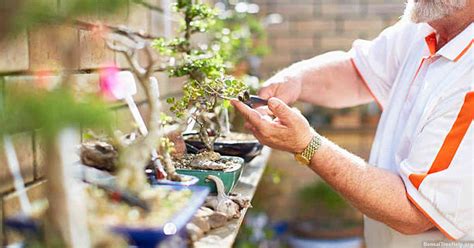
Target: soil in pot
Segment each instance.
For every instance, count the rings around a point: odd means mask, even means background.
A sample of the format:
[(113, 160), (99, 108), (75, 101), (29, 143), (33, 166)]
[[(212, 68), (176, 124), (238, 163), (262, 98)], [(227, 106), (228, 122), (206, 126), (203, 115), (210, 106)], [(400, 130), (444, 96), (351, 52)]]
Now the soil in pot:
[[(131, 203), (129, 195), (127, 202), (119, 199), (125, 191), (116, 194), (94, 186), (86, 187), (87, 213), (90, 235), (94, 247), (126, 247), (126, 242), (121, 238), (132, 238), (127, 235), (132, 235), (137, 237), (141, 235), (144, 239), (150, 233), (157, 235), (170, 220), (183, 213), (184, 209), (190, 204), (196, 205), (196, 209), (201, 205), (208, 192), (206, 190), (204, 195), (199, 196), (201, 202), (191, 203), (197, 196), (192, 190), (185, 188), (155, 187), (147, 189), (139, 194), (132, 196), (147, 204), (147, 209)], [(27, 218), (21, 216), (7, 220), (7, 225), (23, 233), (30, 233), (39, 236), (37, 240), (41, 240), (41, 236), (44, 216), (48, 207), (46, 202), (43, 207)], [(115, 245), (107, 246), (103, 246), (104, 242), (110, 242), (112, 240)], [(151, 241), (158, 242), (156, 238)]]
[(195, 176), (200, 179), (197, 185), (206, 186), (210, 188), (211, 192), (216, 193), (217, 191), (215, 184), (206, 180), (207, 176), (212, 175), (219, 177), (223, 181), (225, 188), (225, 192), (227, 193), (231, 191), (240, 177), (243, 163), (244, 163), (243, 159), (238, 157), (222, 156), (220, 154), (213, 152), (205, 152), (197, 154), (186, 154), (183, 158), (174, 160), (175, 166), (179, 174)]
[[(254, 136), (250, 134), (232, 132), (226, 136), (222, 135), (218, 138), (214, 144), (214, 151), (226, 156), (235, 156), (243, 158), (247, 162), (251, 161), (255, 157), (260, 154), (263, 147)], [(203, 150), (206, 148), (205, 146), (196, 133), (187, 133), (183, 135), (187, 144), (188, 152), (193, 153)]]

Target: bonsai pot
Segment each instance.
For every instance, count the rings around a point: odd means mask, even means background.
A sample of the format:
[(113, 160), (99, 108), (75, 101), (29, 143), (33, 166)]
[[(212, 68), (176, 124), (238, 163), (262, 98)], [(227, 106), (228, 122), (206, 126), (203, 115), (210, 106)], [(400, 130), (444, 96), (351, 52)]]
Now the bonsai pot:
[[(245, 163), (249, 162), (254, 158), (259, 155), (263, 147), (256, 139), (246, 140), (232, 140), (218, 139), (214, 144), (214, 151), (219, 153), (225, 156), (234, 156), (238, 157), (243, 158)], [(198, 139), (197, 133), (185, 133), (183, 135), (186, 143), (187, 149), (189, 153), (195, 153), (206, 148), (203, 142)]]
[(207, 175), (213, 175), (219, 177), (223, 181), (225, 188), (225, 192), (229, 193), (235, 186), (240, 177), (242, 171), (242, 167), (244, 163), (243, 159), (239, 157), (223, 156), (222, 159), (233, 159), (236, 163), (236, 165), (228, 169), (224, 170), (211, 170), (189, 169), (176, 169), (177, 173), (184, 175), (188, 175), (193, 176), (198, 178), (199, 180), (196, 185), (199, 186), (205, 186), (210, 188), (211, 193), (217, 193), (217, 189), (214, 183), (207, 180)]
[[(134, 227), (122, 225), (113, 225), (109, 226), (110, 230), (127, 238), (130, 243), (131, 244), (137, 247), (155, 247), (175, 234), (179, 236), (180, 232), (191, 219), (195, 213), (204, 202), (209, 193), (209, 189), (205, 187), (192, 186), (187, 189), (191, 190), (192, 194), (187, 203), (184, 207), (176, 212), (163, 226), (149, 227)], [(6, 227), (10, 229), (15, 230), (25, 235), (40, 235), (42, 231), (42, 226), (40, 222), (24, 215), (18, 215), (6, 219), (5, 222)], [(159, 187), (167, 187), (173, 190), (181, 190), (185, 187), (177, 186), (156, 186)], [(167, 229), (168, 228), (172, 229), (172, 233)]]
[(179, 173), (181, 177), (186, 180), (180, 182), (163, 179), (156, 179), (156, 177), (153, 172), (151, 174), (147, 172), (148, 177), (151, 185), (160, 185), (179, 186), (190, 186), (195, 185), (201, 180), (197, 177), (192, 175), (184, 175), (186, 174)]

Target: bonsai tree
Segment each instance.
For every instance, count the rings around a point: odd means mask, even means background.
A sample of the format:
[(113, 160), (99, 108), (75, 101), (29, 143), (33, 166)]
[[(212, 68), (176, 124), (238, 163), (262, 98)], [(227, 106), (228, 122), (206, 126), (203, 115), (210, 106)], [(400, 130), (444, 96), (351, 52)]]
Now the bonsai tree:
[(167, 40), (163, 38), (156, 39), (153, 44), (154, 48), (161, 54), (169, 58), (169, 62), (166, 67), (169, 77), (186, 77), (183, 87), (183, 95), (180, 99), (170, 98), (166, 101), (172, 105), (170, 109), (177, 117), (195, 120), (199, 130), (199, 136), (208, 151), (213, 151), (214, 144), (221, 132), (221, 126), (217, 116), (219, 109), (230, 107), (229, 101), (248, 89), (243, 82), (231, 76), (226, 74), (226, 66), (220, 52), (218, 44), (209, 44), (193, 45), (192, 39), (195, 34), (205, 34), (215, 22), (216, 14), (214, 10), (197, 0), (178, 0), (174, 8), (183, 17), (181, 32), (181, 37)]
[(82, 126), (91, 127), (107, 127), (111, 119), (110, 111), (105, 106), (92, 97), (85, 98), (80, 101), (76, 100), (71, 91), (65, 88), (61, 88), (50, 91), (39, 89), (32, 89), (24, 87), (19, 87), (15, 90), (11, 89), (6, 89), (5, 108), (1, 111), (0, 122), (0, 131), (2, 135), (8, 135), (8, 133), (41, 129), (39, 133), (44, 141), (46, 173), (46, 185), (47, 197), (49, 206), (45, 218), (45, 243), (50, 247), (75, 247), (79, 244), (72, 243), (80, 236), (85, 234), (76, 233), (72, 227), (81, 227), (86, 223), (77, 223), (77, 217), (84, 219), (80, 214), (84, 209), (72, 209), (70, 191), (70, 185), (66, 185), (69, 179), (65, 170), (64, 160), (59, 141), (59, 137), (63, 130), (70, 128), (78, 129)]
[[(126, 59), (130, 67), (132, 72), (145, 91), (146, 99), (150, 110), (147, 124), (148, 132), (142, 134), (143, 136), (138, 138), (130, 144), (115, 143), (119, 151), (118, 168), (119, 166), (118, 179), (119, 185), (135, 192), (141, 192), (147, 185), (144, 170), (152, 157), (154, 165), (157, 169), (161, 170), (161, 161), (150, 156), (158, 149), (165, 168), (164, 177), (169, 180), (176, 181), (181, 181), (181, 177), (177, 174), (173, 164), (170, 160), (170, 154), (173, 149), (173, 145), (166, 137), (165, 125), (168, 118), (162, 114), (162, 109), (159, 96), (158, 81), (153, 77), (153, 73), (159, 69), (154, 68), (157, 63), (152, 54), (148, 39), (139, 34), (123, 31), (122, 32), (103, 35), (109, 48), (122, 54)], [(139, 50), (145, 51), (147, 59), (147, 64), (143, 65), (138, 62), (137, 55)], [(111, 85), (118, 82), (111, 81)], [(117, 71), (111, 73), (117, 73)]]

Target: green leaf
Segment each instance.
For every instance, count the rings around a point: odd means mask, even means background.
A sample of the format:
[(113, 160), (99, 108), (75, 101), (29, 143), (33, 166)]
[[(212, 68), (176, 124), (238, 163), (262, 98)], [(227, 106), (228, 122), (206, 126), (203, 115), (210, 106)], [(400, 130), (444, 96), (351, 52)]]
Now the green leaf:
[(224, 100), (222, 103), (222, 107), (228, 109), (232, 106), (229, 100)]
[(67, 127), (101, 127), (110, 128), (110, 124), (112, 119), (112, 113), (108, 107), (94, 96), (85, 97), (79, 101), (76, 99), (71, 91), (64, 89), (58, 89), (51, 91), (36, 89), (29, 87), (23, 87), (17, 86), (14, 88), (6, 88), (4, 115), (0, 118), (0, 132), (7, 133), (33, 130), (41, 128), (46, 136), (52, 137), (60, 130)]

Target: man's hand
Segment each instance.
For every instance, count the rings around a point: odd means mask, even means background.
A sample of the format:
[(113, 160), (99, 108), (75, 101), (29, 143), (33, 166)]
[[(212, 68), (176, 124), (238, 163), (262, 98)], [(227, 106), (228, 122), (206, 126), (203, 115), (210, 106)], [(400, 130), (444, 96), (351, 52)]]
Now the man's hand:
[(271, 78), (265, 82), (263, 86), (259, 92), (259, 96), (265, 99), (270, 99), (271, 97), (275, 97), (280, 99), (287, 104), (291, 104), (297, 101), (301, 93), (302, 84), (301, 80), (291, 77), (285, 75), (286, 73), (282, 71)]
[(246, 127), (251, 130), (257, 139), (263, 144), (273, 148), (294, 153), (300, 153), (305, 149), (312, 139), (314, 130), (310, 126), (308, 122), (302, 114), (297, 110), (291, 108), (278, 98), (270, 98), (268, 102), (268, 107), (275, 117), (274, 119), (257, 111), (238, 101), (232, 101), (232, 103), (236, 108), (243, 115), (247, 122)]

